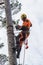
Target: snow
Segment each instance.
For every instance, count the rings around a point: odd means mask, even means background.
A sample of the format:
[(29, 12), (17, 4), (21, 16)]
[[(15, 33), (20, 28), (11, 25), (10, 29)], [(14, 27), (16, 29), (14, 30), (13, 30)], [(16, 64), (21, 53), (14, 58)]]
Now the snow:
[[(22, 3), (22, 9), (21, 12), (18, 13), (17, 15), (14, 16), (15, 19), (20, 18), (21, 13), (25, 12), (28, 15), (28, 17), (31, 21), (33, 25), (32, 28), (30, 29), (30, 35), (28, 39), (28, 45), (29, 45), (29, 49), (25, 50), (25, 60), (24, 60), (26, 65), (27, 64), (27, 65), (43, 65), (43, 0), (28, 0), (26, 1), (26, 0), (20, 0), (21, 3)], [(0, 49), (0, 53), (2, 53), (8, 55), (8, 49), (7, 48), (9, 47), (7, 46), (7, 33), (6, 33), (6, 29), (5, 28), (3, 28), (0, 30), (0, 38), (1, 38), (0, 42), (3, 42), (5, 45), (2, 49)], [(20, 63), (23, 63), (23, 55), (24, 55), (24, 44), (22, 48), (21, 55), (20, 55)], [(17, 16), (16, 18), (15, 16)], [(19, 15), (19, 16), (18, 16)], [(7, 52), (6, 51), (7, 51)], [(19, 60), (18, 60), (19, 61)]]

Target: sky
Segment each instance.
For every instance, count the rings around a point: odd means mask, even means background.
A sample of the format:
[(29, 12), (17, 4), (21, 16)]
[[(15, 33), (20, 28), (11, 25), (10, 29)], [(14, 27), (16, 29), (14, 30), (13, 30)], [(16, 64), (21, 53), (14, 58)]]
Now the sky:
[(26, 57), (25, 62), (26, 60), (25, 64), (26, 63), (29, 65), (43, 65), (43, 51), (42, 53), (43, 47), (43, 0), (26, 0), (28, 1), (24, 0), (21, 0), (23, 6), (22, 7), (22, 12), (25, 12), (28, 16), (28, 17), (31, 21), (33, 25), (30, 32), (31, 33), (29, 39), (29, 49), (27, 53), (26, 52)]
[[(25, 64), (27, 64), (27, 65), (43, 65), (43, 0), (18, 0), (19, 2), (21, 2), (22, 5), (22, 8), (21, 11), (17, 15), (14, 16), (15, 17), (15, 19), (17, 19), (20, 18), (20, 16), (22, 13), (26, 13), (27, 14), (27, 16), (30, 20), (32, 22), (32, 28), (30, 29), (30, 35), (28, 39), (28, 45), (29, 45), (29, 49), (28, 50), (25, 50)], [(0, 53), (6, 54), (7, 56), (8, 52), (6, 52), (6, 50), (8, 51), (8, 49), (6, 49), (6, 47), (9, 48), (7, 47), (7, 36), (6, 35), (7, 34), (5, 28), (3, 28), (0, 30), (0, 37), (2, 40), (0, 42), (2, 42), (3, 41), (5, 43), (5, 47), (4, 46), (2, 50), (0, 50)], [(23, 63), (24, 47), (22, 47), (22, 50), (20, 55), (20, 62)], [(4, 52), (3, 52), (3, 49), (4, 49)], [(4, 35), (3, 35), (4, 32)], [(3, 38), (3, 37), (5, 37)], [(5, 40), (6, 40), (6, 41)], [(6, 53), (5, 53), (6, 52)]]

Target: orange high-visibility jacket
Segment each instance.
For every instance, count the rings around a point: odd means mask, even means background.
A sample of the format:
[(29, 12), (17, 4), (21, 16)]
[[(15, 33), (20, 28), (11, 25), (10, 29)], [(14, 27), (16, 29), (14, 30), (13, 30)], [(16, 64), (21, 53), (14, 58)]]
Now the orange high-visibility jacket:
[[(32, 26), (32, 22), (31, 24), (30, 20), (26, 19), (25, 22), (24, 21), (22, 26), (24, 26), (30, 28)], [(22, 48), (23, 41), (20, 41), (20, 45)], [(23, 37), (22, 32), (20, 33), (21, 35), (20, 39), (24, 38)], [(26, 38), (28, 37), (30, 33), (29, 34), (25, 34), (27, 35)], [(29, 46), (26, 46), (26, 50), (28, 47)]]
[(21, 26), (25, 26), (29, 28), (32, 26), (32, 22), (31, 24), (30, 20), (26, 19), (26, 21), (22, 23), (24, 24)]

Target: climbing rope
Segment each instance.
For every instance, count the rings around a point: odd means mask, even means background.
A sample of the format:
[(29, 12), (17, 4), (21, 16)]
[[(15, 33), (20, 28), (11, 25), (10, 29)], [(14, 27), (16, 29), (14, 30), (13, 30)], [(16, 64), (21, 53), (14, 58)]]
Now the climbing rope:
[[(24, 65), (25, 61), (25, 44), (24, 46), (24, 53), (23, 60), (23, 64), (21, 65)], [(25, 43), (25, 42), (24, 41), (24, 43)]]
[[(21, 65), (24, 65), (25, 61), (25, 44), (24, 46), (24, 51), (23, 60), (23, 64)], [(20, 56), (19, 58), (19, 65), (20, 65)]]
[(18, 60), (18, 65), (20, 65), (20, 56)]

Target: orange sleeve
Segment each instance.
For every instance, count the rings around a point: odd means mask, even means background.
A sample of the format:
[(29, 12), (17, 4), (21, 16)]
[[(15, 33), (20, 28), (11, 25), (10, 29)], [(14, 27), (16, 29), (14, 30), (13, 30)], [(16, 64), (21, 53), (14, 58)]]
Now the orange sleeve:
[(32, 24), (29, 19), (28, 26), (29, 28), (32, 27)]

